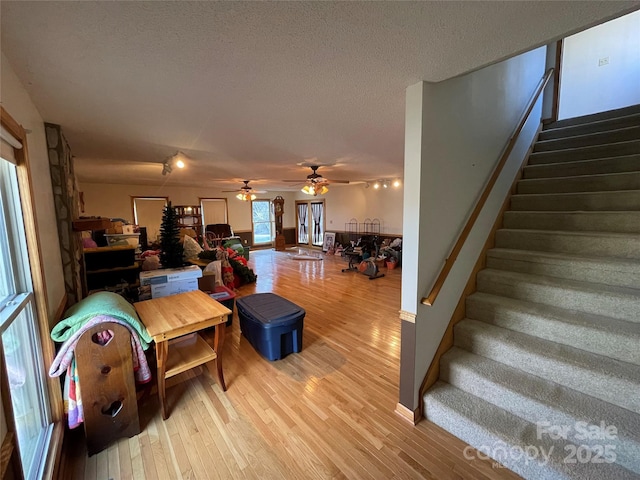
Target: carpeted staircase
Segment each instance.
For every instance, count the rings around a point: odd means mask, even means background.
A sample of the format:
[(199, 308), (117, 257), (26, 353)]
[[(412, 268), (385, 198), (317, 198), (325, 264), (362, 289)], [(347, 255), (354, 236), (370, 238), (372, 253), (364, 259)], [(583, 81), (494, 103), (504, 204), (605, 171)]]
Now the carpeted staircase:
[[(640, 106), (555, 122), (542, 130), (497, 236), (495, 247), (487, 253), (487, 267), (477, 275), (477, 291), (466, 299), (466, 318), (455, 326), (454, 347), (441, 358), (440, 379), (424, 396), (424, 416), (527, 479), (640, 479)], [(469, 448), (464, 455), (470, 458), (479, 454)]]

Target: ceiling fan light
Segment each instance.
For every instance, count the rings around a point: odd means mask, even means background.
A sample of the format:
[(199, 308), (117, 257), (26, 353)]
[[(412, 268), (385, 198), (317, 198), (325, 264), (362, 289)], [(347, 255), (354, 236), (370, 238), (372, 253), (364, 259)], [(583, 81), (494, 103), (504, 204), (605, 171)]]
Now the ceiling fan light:
[(316, 194), (322, 195), (328, 192), (329, 190), (327, 186), (325, 185), (321, 185), (323, 186), (320, 186), (319, 190), (316, 190)]
[(312, 186), (306, 185), (300, 190), (304, 193), (308, 195), (314, 195), (315, 190), (314, 190)]

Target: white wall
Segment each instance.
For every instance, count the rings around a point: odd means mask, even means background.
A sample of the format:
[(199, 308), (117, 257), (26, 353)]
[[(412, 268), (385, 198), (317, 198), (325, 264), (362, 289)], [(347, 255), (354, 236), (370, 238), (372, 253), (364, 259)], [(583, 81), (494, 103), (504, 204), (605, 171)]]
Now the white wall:
[[(427, 295), (504, 149), (537, 85), (544, 74), (546, 47), (538, 49), (472, 73), (436, 84), (421, 83), (407, 88), (407, 116), (405, 152), (404, 235), (403, 263), (402, 310), (416, 314), (415, 337), (415, 369), (412, 388), (412, 405), (405, 405), (413, 410), (417, 404), (418, 390), (493, 223), (540, 122), (542, 100), (540, 100), (524, 132), (476, 225), (433, 306), (421, 305), (421, 298)], [(401, 374), (401, 401), (404, 388)]]
[(44, 126), (43, 120), (28, 94), (3, 53), (1, 57), (0, 84), (0, 101), (7, 112), (29, 132), (27, 139), (34, 200), (35, 212), (42, 252), (42, 258), (47, 291), (49, 311), (50, 317), (54, 314), (64, 296), (65, 291), (61, 257), (56, 220)]
[(640, 10), (569, 37), (564, 40), (559, 103), (559, 118), (569, 118), (623, 107), (640, 103)]

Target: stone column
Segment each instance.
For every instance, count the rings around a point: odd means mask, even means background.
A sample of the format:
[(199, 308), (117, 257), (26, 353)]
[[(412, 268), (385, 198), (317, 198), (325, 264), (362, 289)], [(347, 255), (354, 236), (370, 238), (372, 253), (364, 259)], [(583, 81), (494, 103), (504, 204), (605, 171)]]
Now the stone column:
[(72, 221), (80, 216), (78, 187), (74, 171), (73, 156), (60, 126), (55, 124), (45, 123), (45, 127), (52, 184), (63, 268), (66, 290), (69, 305), (74, 304), (82, 298), (82, 273), (81, 266), (82, 254), (81, 235), (72, 229)]

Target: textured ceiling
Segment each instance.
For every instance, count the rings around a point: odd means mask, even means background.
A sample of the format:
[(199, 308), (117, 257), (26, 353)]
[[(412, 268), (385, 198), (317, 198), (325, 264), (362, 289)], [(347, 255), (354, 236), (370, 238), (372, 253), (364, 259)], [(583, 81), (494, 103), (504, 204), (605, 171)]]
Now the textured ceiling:
[[(93, 182), (225, 186), (232, 180), (251, 179), (262, 188), (280, 189), (292, 186), (279, 180), (303, 178), (310, 172), (297, 163), (336, 164), (320, 170), (326, 177), (344, 180), (402, 177), (403, 164), (405, 88), (421, 80), (438, 82), (544, 44), (639, 6), (638, 1), (504, 2), (76, 2), (15, 2), (3, 0), (1, 6), (2, 48), (45, 120), (62, 125), (76, 159), (76, 170), (80, 181)], [(188, 167), (163, 178), (161, 162), (179, 149), (189, 157)]]

